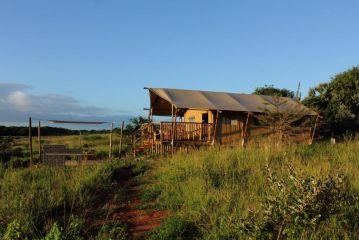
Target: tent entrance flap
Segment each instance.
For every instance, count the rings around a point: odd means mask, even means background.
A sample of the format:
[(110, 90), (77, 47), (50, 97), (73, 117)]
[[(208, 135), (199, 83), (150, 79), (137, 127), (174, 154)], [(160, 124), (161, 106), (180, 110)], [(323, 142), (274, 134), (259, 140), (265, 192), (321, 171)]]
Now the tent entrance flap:
[(172, 104), (167, 100), (157, 95), (150, 91), (150, 98), (152, 113), (152, 115), (163, 116), (171, 116), (172, 112)]

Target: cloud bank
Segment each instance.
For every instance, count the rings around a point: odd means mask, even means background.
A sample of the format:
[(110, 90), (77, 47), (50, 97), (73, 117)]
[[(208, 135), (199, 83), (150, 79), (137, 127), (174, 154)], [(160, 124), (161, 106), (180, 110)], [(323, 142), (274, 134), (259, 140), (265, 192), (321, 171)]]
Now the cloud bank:
[(8, 83), (0, 83), (0, 124), (9, 125), (20, 125), (26, 122), (29, 116), (39, 119), (56, 119), (67, 120), (90, 121), (114, 121), (118, 122), (123, 120), (127, 121), (132, 116), (127, 112), (121, 112), (109, 109), (86, 105), (80, 101), (69, 96), (55, 94), (37, 95), (29, 93), (30, 86), (22, 84)]

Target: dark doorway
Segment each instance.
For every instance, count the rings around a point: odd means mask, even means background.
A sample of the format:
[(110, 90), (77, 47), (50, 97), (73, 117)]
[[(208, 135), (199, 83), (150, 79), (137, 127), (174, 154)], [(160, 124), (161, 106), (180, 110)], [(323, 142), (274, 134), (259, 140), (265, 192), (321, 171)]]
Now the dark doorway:
[(202, 123), (208, 123), (208, 113), (203, 113), (202, 116)]

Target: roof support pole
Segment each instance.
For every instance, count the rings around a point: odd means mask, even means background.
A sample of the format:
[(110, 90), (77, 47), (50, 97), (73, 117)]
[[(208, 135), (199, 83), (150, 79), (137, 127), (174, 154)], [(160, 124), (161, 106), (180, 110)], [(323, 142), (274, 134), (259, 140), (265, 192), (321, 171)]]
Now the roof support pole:
[(173, 103), (172, 106), (172, 126), (171, 143), (171, 151), (173, 155), (174, 153), (174, 145), (175, 133), (176, 123), (177, 113), (177, 109), (175, 109)]
[(312, 134), (310, 140), (309, 144), (312, 144), (314, 139), (316, 128), (319, 116), (318, 114), (316, 117), (315, 124), (314, 125)]
[(163, 131), (162, 122), (160, 122), (160, 151), (161, 157), (163, 154)]
[(242, 142), (242, 146), (244, 146), (246, 139), (247, 132), (249, 120), (250, 112), (248, 112), (247, 115), (246, 121), (243, 134)]
[(215, 123), (213, 131), (212, 144), (213, 147), (215, 143), (215, 141), (217, 129), (218, 120), (219, 116), (219, 110), (217, 110)]
[(148, 117), (148, 123), (152, 122), (153, 113), (153, 109), (154, 108), (150, 107)]

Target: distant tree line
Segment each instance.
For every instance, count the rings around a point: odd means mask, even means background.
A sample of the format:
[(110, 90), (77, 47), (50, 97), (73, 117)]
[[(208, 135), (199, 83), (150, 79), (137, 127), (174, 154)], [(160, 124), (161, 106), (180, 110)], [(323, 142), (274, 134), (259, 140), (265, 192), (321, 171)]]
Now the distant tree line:
[[(8, 127), (4, 126), (0, 126), (0, 136), (27, 136), (29, 133), (29, 129), (28, 127), (20, 126), (10, 126)], [(69, 135), (78, 134), (78, 131), (64, 128), (57, 127), (53, 127), (43, 126), (45, 127), (41, 127), (41, 134), (49, 136), (55, 136)], [(34, 135), (37, 134), (37, 127), (32, 127), (32, 132)]]
[[(48, 136), (59, 136), (72, 135), (78, 135), (80, 130), (73, 130), (65, 128), (57, 127), (52, 127), (44, 126), (42, 127), (41, 128), (41, 135)], [(0, 126), (0, 136), (27, 136), (28, 134), (29, 128), (24, 126), (10, 126), (8, 127), (4, 126)], [(82, 133), (104, 133), (108, 132), (108, 130), (81, 130)], [(32, 127), (32, 134), (36, 136), (38, 131), (37, 127)]]
[[(79, 134), (79, 130), (73, 130), (59, 127), (55, 127), (43, 126), (41, 129), (41, 135), (46, 136), (58, 136), (71, 135), (75, 135)], [(29, 132), (29, 128), (25, 126), (10, 126), (8, 127), (4, 126), (0, 126), (0, 136), (28, 136)], [(125, 125), (123, 133), (126, 135), (129, 135), (138, 130), (143, 123), (147, 122), (147, 119), (141, 116), (131, 118), (129, 123)], [(81, 130), (81, 132), (86, 134), (103, 133), (108, 133), (109, 129), (104, 129), (102, 130)], [(32, 127), (32, 133), (34, 136), (37, 135), (37, 131), (38, 131), (37, 127)], [(120, 133), (121, 130), (119, 126), (112, 131), (115, 133)]]

